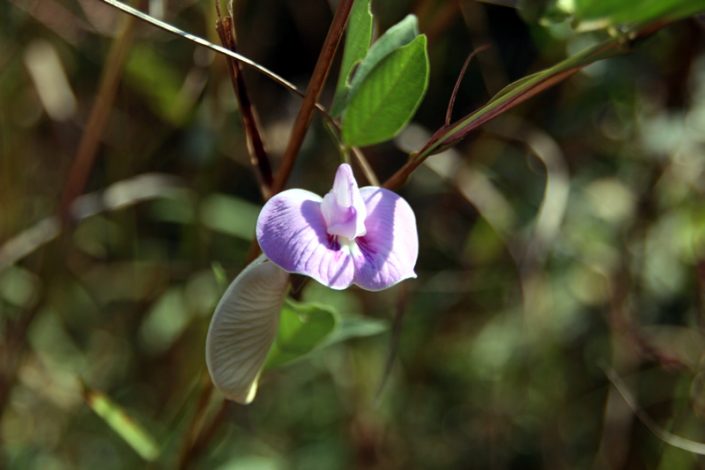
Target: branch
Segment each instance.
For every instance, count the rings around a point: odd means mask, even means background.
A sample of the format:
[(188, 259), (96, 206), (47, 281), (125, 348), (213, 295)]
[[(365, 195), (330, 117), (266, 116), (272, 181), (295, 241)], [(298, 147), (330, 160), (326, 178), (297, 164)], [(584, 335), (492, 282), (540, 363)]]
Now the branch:
[(411, 173), (427, 158), (456, 144), (470, 133), (489, 121), (572, 76), (586, 66), (600, 60), (622, 54), (628, 51), (631, 44), (645, 38), (668, 25), (663, 22), (656, 22), (626, 36), (612, 38), (541, 71), (517, 80), (501, 90), (486, 104), (477, 110), (452, 124), (443, 126), (435, 132), (420, 150), (411, 154), (406, 164), (388, 179), (383, 185), (387, 188), (394, 189), (403, 185)]
[(317, 62), (307, 89), (302, 105), (296, 118), (288, 144), (283, 156), (282, 164), (276, 175), (272, 188), (272, 194), (276, 194), (282, 190), (289, 177), (312, 118), (312, 114), (328, 74), (338, 46), (342, 37), (354, 0), (340, 0)]
[[(263, 199), (268, 199), (273, 181), (271, 166), (258, 125), (256, 115), (248, 93), (240, 65), (234, 58), (227, 58), (228, 67), (233, 88), (242, 119), (247, 141), (247, 147), (252, 165), (256, 170)], [(216, 0), (216, 9), (218, 17), (216, 29), (223, 45), (231, 51), (235, 52), (237, 47), (235, 37), (233, 19), (229, 16), (221, 17), (220, 9)]]

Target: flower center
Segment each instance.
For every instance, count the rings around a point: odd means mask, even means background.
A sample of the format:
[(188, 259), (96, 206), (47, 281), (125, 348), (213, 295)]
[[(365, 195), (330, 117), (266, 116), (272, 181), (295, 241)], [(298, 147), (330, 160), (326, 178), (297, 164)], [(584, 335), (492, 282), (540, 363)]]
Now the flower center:
[(366, 234), (365, 220), (367, 216), (367, 210), (349, 165), (342, 164), (337, 171), (332, 190), (324, 196), (321, 206), (321, 211), (326, 224), (328, 234), (346, 239), (351, 241), (358, 237)]

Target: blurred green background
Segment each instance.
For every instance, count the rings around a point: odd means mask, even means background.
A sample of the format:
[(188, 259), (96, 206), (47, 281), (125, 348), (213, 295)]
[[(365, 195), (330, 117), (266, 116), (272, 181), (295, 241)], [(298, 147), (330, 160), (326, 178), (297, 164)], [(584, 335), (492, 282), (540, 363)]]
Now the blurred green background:
[[(627, 55), (595, 64), (477, 131), (449, 152), (429, 158), (400, 191), (415, 210), (419, 223), (418, 278), (384, 292), (332, 291), (311, 282), (299, 293), (303, 299), (333, 305), (343, 320), (368, 319), (369, 333), (316, 351), (295, 363), (265, 372), (254, 404), (222, 406), (217, 392), (207, 393), (203, 348), (210, 315), (225, 286), (244, 266), (261, 202), (224, 59), (186, 40), (127, 17), (97, 0), (7, 0), (0, 9), (0, 467), (37, 469), (174, 467), (255, 469), (414, 468), (695, 468), (704, 461), (657, 438), (611, 384), (606, 372), (617, 374), (655, 426), (695, 441), (705, 441), (702, 359), (705, 346), (705, 24), (701, 17), (681, 20), (634, 46)], [(472, 63), (457, 98), (456, 117), (472, 111), (511, 81), (551, 65), (608, 36), (612, 29), (576, 33), (568, 21), (546, 21), (504, 5), (513, 1), (374, 1), (378, 32), (414, 12), (429, 40), (431, 84), (413, 124), (394, 142), (363, 149), (382, 181), (403, 164), (407, 154), (442, 124), (449, 96), (467, 53), (484, 44), (492, 45)], [(332, 16), (333, 6), (324, 0), (237, 0), (235, 16), (240, 52), (305, 88)], [(276, 169), (301, 99), (248, 68), (244, 73)], [(340, 159), (337, 145), (316, 117), (288, 185), (326, 193)], [(152, 0), (138, 5), (170, 23), (217, 43), (213, 2), (202, 0)], [(95, 137), (95, 158), (84, 187), (72, 185), (72, 166), (96, 118), (91, 110), (109, 88), (113, 76), (116, 97), (105, 105), (105, 130)], [(333, 72), (320, 102), (329, 104), (337, 77)], [(74, 186), (86, 194), (67, 207), (63, 202)]]

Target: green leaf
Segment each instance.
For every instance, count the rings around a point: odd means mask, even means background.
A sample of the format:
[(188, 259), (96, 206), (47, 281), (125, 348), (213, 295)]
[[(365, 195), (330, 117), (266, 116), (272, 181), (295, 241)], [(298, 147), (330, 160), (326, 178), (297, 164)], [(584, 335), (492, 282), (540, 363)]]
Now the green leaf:
[(325, 342), (325, 346), (331, 345), (353, 338), (358, 338), (378, 335), (388, 330), (389, 326), (387, 322), (382, 320), (367, 318), (355, 315), (356, 316), (346, 316), (338, 322), (335, 329), (328, 337)]
[(621, 25), (634, 26), (658, 20), (667, 21), (672, 21), (705, 11), (705, 2), (701, 0), (641, 0), (637, 3), (623, 0), (575, 0), (575, 17), (578, 23), (578, 30), (587, 30), (598, 29)]
[(113, 402), (105, 395), (89, 388), (83, 384), (83, 395), (86, 402), (91, 409), (101, 418), (131, 447), (146, 461), (152, 461), (156, 459), (159, 453), (159, 449), (155, 440), (133, 419), (118, 405)]
[(419, 35), (418, 26), (418, 21), (414, 15), (409, 15), (401, 21), (387, 30), (371, 47), (358, 67), (351, 71), (353, 76), (347, 77), (349, 83), (347, 96), (338, 103), (338, 109), (339, 113), (344, 113), (344, 109), (371, 72), (385, 59), (391, 54), (400, 48), (410, 43)]
[(382, 320), (365, 318), (358, 315), (341, 315), (331, 306), (313, 302), (309, 303), (303, 303), (287, 300), (282, 309), (277, 337), (270, 351), (266, 362), (265, 369), (275, 368), (297, 360), (314, 350), (328, 347), (351, 338), (356, 338), (372, 336), (385, 332), (388, 328), (387, 322)]
[(276, 367), (298, 359), (311, 351), (321, 344), (333, 330), (337, 322), (337, 316), (333, 310), (326, 306), (315, 304), (303, 304), (288, 300), (282, 309), (277, 337), (266, 361), (265, 369)]
[(351, 98), (342, 118), (342, 136), (345, 144), (359, 146), (375, 144), (392, 138), (407, 124), (420, 104), (428, 85), (429, 65), (426, 47), (427, 43), (425, 35), (420, 35), (408, 44), (390, 53), (367, 75), (362, 83), (351, 91)]
[(352, 9), (348, 23), (345, 44), (339, 77), (334, 101), (331, 112), (334, 116), (340, 114), (347, 99), (347, 95), (350, 88), (348, 80), (353, 67), (361, 61), (367, 53), (371, 42), (372, 36), (373, 16), (370, 9), (371, 0), (355, 0)]

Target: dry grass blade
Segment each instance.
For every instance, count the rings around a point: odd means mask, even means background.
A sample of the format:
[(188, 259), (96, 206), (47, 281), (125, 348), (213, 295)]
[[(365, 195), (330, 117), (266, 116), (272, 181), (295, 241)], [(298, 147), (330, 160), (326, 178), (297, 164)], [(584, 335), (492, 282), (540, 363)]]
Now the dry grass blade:
[(293, 84), (282, 77), (248, 58), (242, 55), (212, 43), (200, 37), (182, 30), (138, 10), (117, 0), (100, 0), (110, 5), (141, 20), (151, 24), (171, 33), (182, 37), (200, 45), (230, 57), (255, 69), (296, 94), (302, 94)]

